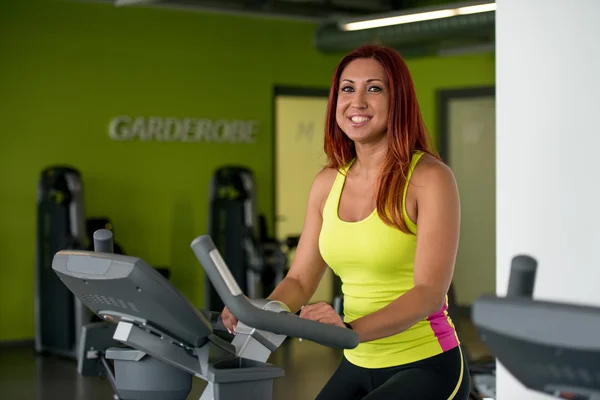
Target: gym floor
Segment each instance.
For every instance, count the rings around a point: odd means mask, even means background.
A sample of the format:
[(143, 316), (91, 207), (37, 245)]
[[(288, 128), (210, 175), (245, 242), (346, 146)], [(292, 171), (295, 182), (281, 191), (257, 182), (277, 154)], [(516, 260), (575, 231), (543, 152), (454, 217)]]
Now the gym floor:
[[(0, 399), (39, 400), (112, 400), (112, 389), (108, 381), (97, 378), (82, 378), (77, 374), (75, 361), (46, 356), (36, 356), (30, 347), (0, 347)], [(269, 360), (273, 364), (284, 368), (286, 376), (274, 381), (274, 393), (273, 400), (307, 400), (314, 399), (336, 368), (342, 352), (304, 341), (290, 340), (273, 354)], [(476, 330), (468, 318), (461, 318), (459, 335), (465, 350), (471, 359), (479, 359), (489, 357), (489, 353), (478, 338)], [(198, 400), (205, 386), (205, 381), (195, 378), (189, 400)]]

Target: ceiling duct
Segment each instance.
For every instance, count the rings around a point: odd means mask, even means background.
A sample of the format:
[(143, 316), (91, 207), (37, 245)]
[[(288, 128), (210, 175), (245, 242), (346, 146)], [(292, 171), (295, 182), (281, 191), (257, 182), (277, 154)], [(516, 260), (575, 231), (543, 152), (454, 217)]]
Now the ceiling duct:
[[(320, 51), (325, 53), (346, 52), (365, 44), (378, 44), (394, 47), (405, 55), (419, 55), (449, 53), (467, 48), (478, 49), (488, 49), (493, 48), (495, 28), (495, 10), (469, 13), (461, 13), (457, 10), (473, 7), (480, 7), (484, 2), (472, 3), (449, 4), (442, 7), (423, 9), (417, 9), (394, 14), (366, 16), (360, 20), (330, 21), (324, 23), (319, 26), (315, 34), (315, 47)], [(385, 25), (388, 20), (390, 25), (354, 30), (346, 30), (353, 25)], [(394, 20), (402, 22), (393, 25)]]
[(99, 1), (109, 1), (118, 7), (146, 7), (176, 9), (186, 11), (232, 15), (256, 18), (273, 19), (319, 23), (335, 17), (358, 17), (370, 13), (388, 12), (397, 9), (389, 4), (389, 0), (95, 0)]

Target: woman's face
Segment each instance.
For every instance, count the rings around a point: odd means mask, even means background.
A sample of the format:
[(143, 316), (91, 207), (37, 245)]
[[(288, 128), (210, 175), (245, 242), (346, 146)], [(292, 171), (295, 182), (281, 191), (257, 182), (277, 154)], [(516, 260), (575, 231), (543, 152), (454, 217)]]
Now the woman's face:
[(336, 119), (337, 123), (344, 133), (352, 140), (358, 143), (367, 143), (381, 140), (386, 135), (389, 104), (389, 93), (387, 76), (381, 64), (376, 59), (356, 59), (348, 64), (340, 76), (338, 97), (336, 109)]

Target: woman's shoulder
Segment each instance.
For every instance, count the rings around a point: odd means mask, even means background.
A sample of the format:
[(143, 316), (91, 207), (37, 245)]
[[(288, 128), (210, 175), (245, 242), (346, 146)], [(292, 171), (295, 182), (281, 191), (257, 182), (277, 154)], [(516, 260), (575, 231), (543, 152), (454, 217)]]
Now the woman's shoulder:
[(325, 167), (317, 173), (314, 179), (310, 190), (309, 201), (313, 204), (317, 206), (319, 210), (322, 210), (335, 181), (338, 173), (336, 169), (328, 167)]
[(450, 167), (441, 160), (428, 153), (424, 153), (419, 159), (412, 174), (411, 183), (420, 188), (425, 188), (433, 186), (446, 185), (455, 185), (455, 177)]
[(313, 186), (314, 190), (322, 193), (326, 192), (328, 193), (332, 186), (339, 172), (334, 168), (329, 167), (325, 167), (317, 173), (315, 177), (313, 182)]

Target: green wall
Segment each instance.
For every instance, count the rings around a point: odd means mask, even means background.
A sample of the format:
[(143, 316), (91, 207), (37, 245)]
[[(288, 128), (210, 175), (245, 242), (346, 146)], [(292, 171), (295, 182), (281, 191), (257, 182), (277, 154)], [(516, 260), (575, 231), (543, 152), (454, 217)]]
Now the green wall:
[(408, 59), (407, 62), (415, 84), (425, 122), (434, 139), (437, 139), (438, 123), (438, 90), (453, 89), (472, 87), (491, 86), (495, 84), (495, 53), (490, 53), (445, 57), (432, 57), (416, 59)]
[[(202, 306), (203, 274), (188, 245), (195, 236), (206, 233), (207, 189), (213, 170), (223, 164), (238, 162), (251, 166), (257, 178), (259, 210), (270, 216), (272, 207), (272, 92), (274, 84), (327, 87), (339, 55), (321, 55), (312, 48), (313, 25), (157, 9), (115, 8), (104, 4), (63, 1), (24, 0), (17, 2), (3, 2), (0, 6), (0, 112), (3, 130), (0, 134), (0, 177), (3, 189), (0, 199), (0, 308), (0, 340), (19, 340), (33, 337), (34, 267), (35, 263), (36, 185), (41, 168), (56, 163), (73, 165), (81, 171), (84, 179), (86, 216), (107, 215), (115, 222), (116, 238), (129, 254), (140, 256), (154, 266), (167, 265), (172, 269), (172, 282), (198, 306)], [(128, 142), (110, 141), (107, 130), (110, 119), (122, 114), (134, 116), (188, 117), (218, 119), (254, 119), (260, 123), (255, 144)], [(426, 121), (435, 134), (436, 107), (435, 90), (441, 87), (457, 87), (492, 84), (494, 77), (494, 55), (410, 60)]]

